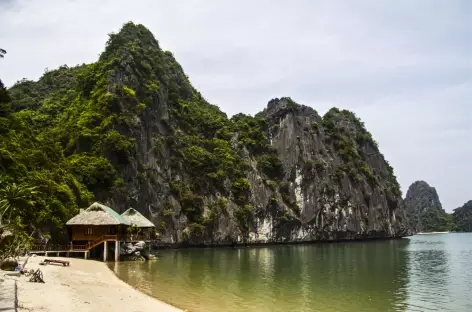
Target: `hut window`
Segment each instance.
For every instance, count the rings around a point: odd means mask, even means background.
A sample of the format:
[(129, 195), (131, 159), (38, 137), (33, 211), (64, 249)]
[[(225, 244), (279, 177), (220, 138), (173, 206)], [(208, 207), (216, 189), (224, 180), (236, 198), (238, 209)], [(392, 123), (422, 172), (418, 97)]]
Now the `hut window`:
[(93, 228), (89, 227), (87, 227), (86, 230), (85, 235), (93, 235)]

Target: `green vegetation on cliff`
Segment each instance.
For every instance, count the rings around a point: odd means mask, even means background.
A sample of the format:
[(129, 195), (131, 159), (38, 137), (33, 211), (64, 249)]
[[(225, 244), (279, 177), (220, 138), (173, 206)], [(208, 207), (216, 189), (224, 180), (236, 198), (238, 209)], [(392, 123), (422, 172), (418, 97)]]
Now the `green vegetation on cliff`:
[[(65, 234), (64, 221), (78, 212), (78, 207), (89, 203), (93, 196), (72, 172), (71, 167), (63, 153), (63, 147), (47, 134), (36, 130), (29, 121), (29, 116), (24, 111), (14, 114), (8, 98), (4, 95), (0, 101), (1, 108), (0, 127), (0, 189), (2, 196), (1, 200), (12, 202), (13, 217), (20, 217), (28, 226), (28, 231), (32, 233), (41, 234), (43, 229), (47, 229), (53, 234)], [(33, 186), (35, 191), (26, 198), (19, 200), (15, 199), (15, 188), (29, 188)], [(1, 84), (0, 93), (5, 94), (5, 90)], [(2, 221), (6, 221), (4, 216)]]
[[(34, 186), (34, 192), (13, 215), (22, 219), (30, 232), (40, 236), (45, 232), (57, 239), (64, 237), (64, 222), (94, 200), (107, 202), (121, 212), (131, 206), (153, 217), (159, 230), (173, 241), (206, 242), (235, 240), (239, 236), (247, 239), (260, 218), (275, 215), (277, 231), (299, 229), (304, 219), (305, 225), (321, 227), (315, 233), (326, 231), (325, 220), (333, 220), (331, 213), (338, 208), (322, 211), (327, 204), (350, 206), (351, 220), (345, 213), (336, 226), (344, 231), (396, 235), (389, 226), (395, 214), (399, 224), (403, 223), (400, 188), (391, 168), (380, 153), (377, 144), (359, 119), (351, 112), (333, 109), (321, 119), (312, 109), (297, 104), (289, 98), (271, 100), (273, 107), (255, 116), (239, 114), (229, 118), (216, 106), (209, 103), (193, 88), (181, 67), (170, 52), (161, 50), (150, 31), (143, 26), (127, 22), (118, 34), (111, 34), (105, 49), (96, 63), (48, 71), (36, 82), (25, 80), (19, 82), (7, 91), (0, 87), (0, 159), (1, 189), (6, 190), (13, 185), (29, 188)], [(300, 206), (300, 196), (320, 196), (320, 202), (308, 209)], [(385, 209), (385, 213), (362, 217), (373, 203)], [(289, 115), (297, 120), (289, 130), (283, 120)], [(305, 186), (297, 177), (302, 167), (304, 176)], [(354, 195), (348, 194), (353, 186), (360, 190)], [(294, 143), (293, 152), (283, 142)], [(300, 214), (308, 210), (309, 220)], [(296, 151), (298, 159), (290, 154)], [(384, 228), (374, 228), (380, 223)]]
[(455, 231), (460, 232), (472, 232), (472, 201), (469, 201), (466, 203), (461, 207), (454, 209), (452, 216), (453, 227), (451, 228)]

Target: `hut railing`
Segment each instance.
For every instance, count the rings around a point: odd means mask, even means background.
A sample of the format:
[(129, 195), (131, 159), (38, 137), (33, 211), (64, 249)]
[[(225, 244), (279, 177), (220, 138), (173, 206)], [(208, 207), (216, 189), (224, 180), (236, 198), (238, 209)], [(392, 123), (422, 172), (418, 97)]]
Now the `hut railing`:
[(105, 235), (96, 239), (90, 243), (81, 245), (72, 245), (74, 244), (66, 245), (44, 244), (39, 244), (31, 245), (30, 251), (39, 252), (54, 251), (58, 252), (63, 251), (84, 251), (89, 250), (95, 247), (101, 243), (105, 241), (114, 240), (118, 240), (118, 235)]
[(105, 241), (112, 240), (118, 240), (118, 236), (116, 235), (104, 235), (100, 237), (93, 241), (87, 245), (89, 247), (86, 249), (91, 249), (95, 247)]
[(88, 245), (73, 245), (72, 248), (72, 250), (83, 251), (88, 250)]
[(86, 250), (88, 249), (88, 245), (32, 245), (30, 249), (29, 248), (30, 251), (39, 252), (44, 252), (49, 251), (53, 252), (53, 251), (57, 252), (66, 251), (79, 251)]

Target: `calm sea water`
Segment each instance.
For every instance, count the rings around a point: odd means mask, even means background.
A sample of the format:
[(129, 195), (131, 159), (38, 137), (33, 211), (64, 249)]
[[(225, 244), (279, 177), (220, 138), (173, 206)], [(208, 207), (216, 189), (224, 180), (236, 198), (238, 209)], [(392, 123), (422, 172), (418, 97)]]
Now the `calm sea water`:
[(109, 265), (120, 278), (144, 292), (181, 308), (196, 312), (229, 311), (321, 311), (325, 312), (338, 311), (382, 311), (472, 311), (472, 234), (439, 234), (435, 235), (422, 235), (396, 240), (387, 241), (265, 247), (229, 249), (196, 249), (159, 252), (160, 260), (155, 262), (125, 262)]

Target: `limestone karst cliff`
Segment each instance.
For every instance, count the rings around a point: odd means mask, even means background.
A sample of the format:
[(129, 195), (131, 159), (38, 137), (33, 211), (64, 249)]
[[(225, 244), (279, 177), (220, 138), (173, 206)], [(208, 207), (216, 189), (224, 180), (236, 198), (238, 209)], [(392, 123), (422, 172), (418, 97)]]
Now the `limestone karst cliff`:
[(450, 227), (450, 218), (442, 207), (440, 200), (435, 188), (430, 186), (429, 184), (424, 181), (416, 181), (408, 189), (405, 199), (406, 213), (409, 221), (409, 225), (413, 232), (447, 231)]
[[(127, 23), (118, 34), (111, 34), (105, 50), (96, 63), (47, 72), (38, 82), (22, 81), (9, 90), (14, 117), (30, 125), (32, 134), (55, 143), (55, 159), (71, 177), (71, 182), (63, 183), (72, 210), (95, 198), (122, 212), (132, 206), (148, 217), (156, 224), (163, 242), (213, 245), (252, 242), (285, 242), (405, 236), (408, 230), (404, 206), (399, 185), (391, 167), (380, 152), (376, 143), (361, 121), (351, 112), (334, 108), (322, 117), (311, 107), (298, 104), (288, 97), (270, 100), (264, 110), (255, 116), (239, 114), (229, 118), (218, 107), (211, 104), (191, 85), (188, 78), (171, 53), (160, 49), (158, 42), (144, 26)], [(81, 196), (89, 191), (93, 196)]]

